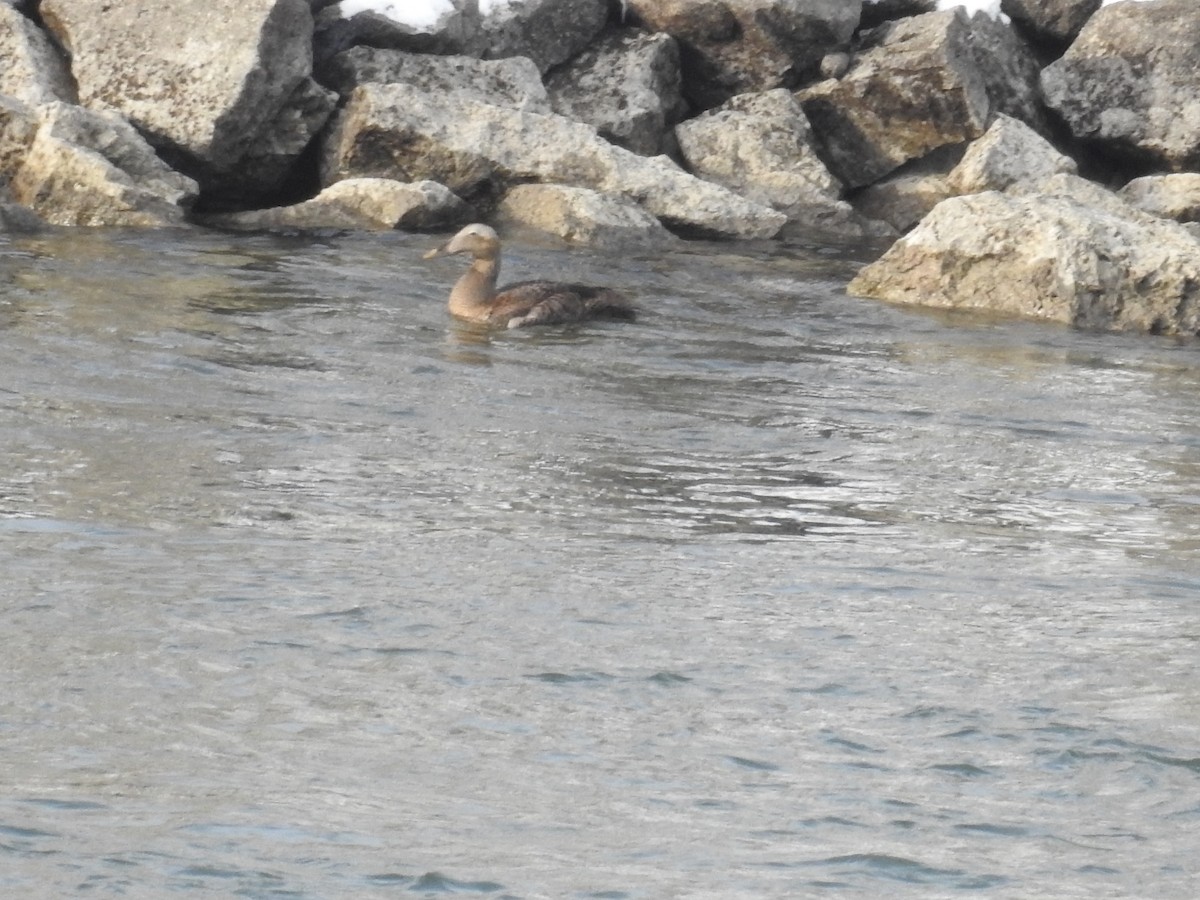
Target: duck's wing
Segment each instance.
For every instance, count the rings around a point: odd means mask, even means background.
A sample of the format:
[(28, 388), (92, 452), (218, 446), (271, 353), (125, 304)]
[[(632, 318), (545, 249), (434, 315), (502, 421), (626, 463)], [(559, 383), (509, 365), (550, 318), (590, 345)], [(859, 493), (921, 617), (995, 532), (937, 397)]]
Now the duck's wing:
[(628, 300), (611, 290), (584, 285), (539, 281), (531, 281), (508, 286), (497, 294), (490, 318), (495, 324), (505, 324), (509, 327), (558, 324), (599, 317), (634, 319), (635, 310)]

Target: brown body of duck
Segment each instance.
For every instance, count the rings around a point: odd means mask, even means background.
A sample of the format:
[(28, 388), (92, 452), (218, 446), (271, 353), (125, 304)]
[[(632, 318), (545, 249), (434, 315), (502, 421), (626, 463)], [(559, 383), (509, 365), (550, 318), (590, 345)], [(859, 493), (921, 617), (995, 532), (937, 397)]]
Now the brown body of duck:
[(476, 223), (465, 227), (445, 244), (425, 254), (426, 259), (443, 255), (467, 253), (473, 257), (471, 265), (455, 284), (450, 295), (448, 307), (452, 315), (468, 321), (509, 328), (537, 325), (567, 323), (599, 318), (633, 320), (637, 311), (624, 296), (610, 289), (578, 284), (538, 280), (515, 283), (497, 290), (496, 286), (500, 265), (500, 240), (495, 231), (486, 225)]

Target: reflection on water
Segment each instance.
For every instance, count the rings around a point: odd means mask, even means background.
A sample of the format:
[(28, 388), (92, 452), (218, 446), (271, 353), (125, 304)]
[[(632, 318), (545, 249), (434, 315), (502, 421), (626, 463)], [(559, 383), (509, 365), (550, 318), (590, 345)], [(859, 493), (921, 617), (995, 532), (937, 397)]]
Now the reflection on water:
[(1200, 369), (1195, 345), (863, 304), (841, 290), (855, 264), (831, 253), (692, 245), (661, 257), (606, 258), (515, 244), (505, 264), (512, 280), (548, 271), (628, 291), (644, 310), (639, 323), (491, 333), (447, 321), (442, 304), (454, 271), (419, 259), (429, 240), (396, 235), (296, 238), (74, 231), (0, 243), (0, 513), (5, 651), (0, 673), (0, 884), (13, 895), (430, 896), (449, 892), (518, 897), (1044, 896), (1195, 896), (1197, 595), (1200, 587)]

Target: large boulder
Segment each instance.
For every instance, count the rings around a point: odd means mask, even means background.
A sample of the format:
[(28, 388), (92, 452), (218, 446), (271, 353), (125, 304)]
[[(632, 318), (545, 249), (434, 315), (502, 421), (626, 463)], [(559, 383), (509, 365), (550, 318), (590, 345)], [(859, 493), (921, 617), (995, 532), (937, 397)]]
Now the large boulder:
[(655, 217), (632, 201), (599, 193), (590, 189), (551, 184), (525, 184), (514, 187), (506, 194), (497, 211), (501, 222), (529, 227), (561, 238), (569, 242), (613, 249), (645, 248), (670, 244), (676, 240)]
[(287, 170), (332, 111), (335, 98), (311, 82), (313, 24), (308, 0), (209, 0), (203, 3), (163, 3), (156, 0), (122, 0), (118, 3), (97, 3), (93, 0), (44, 0), (38, 8), (47, 25), (69, 53), (81, 104), (93, 109), (113, 109), (127, 118), (178, 167), (197, 176), (208, 190), (241, 194), (270, 192), (287, 177)]
[(863, 0), (623, 0), (634, 21), (652, 30), (670, 34), (681, 43), (684, 85), (688, 100), (701, 109), (711, 108), (740, 93), (794, 86), (816, 70), (826, 52), (847, 43), (858, 25)]
[(58, 102), (38, 107), (39, 126), (17, 170), (12, 175), (10, 185), (13, 198), (40, 214), (48, 223), (60, 225), (165, 226), (184, 224), (185, 212), (198, 192), (194, 182), (170, 169), (127, 121), (112, 111), (96, 111)]
[(855, 192), (850, 202), (860, 214), (868, 218), (885, 222), (901, 233), (910, 230), (942, 201), (958, 194), (950, 185), (949, 174), (962, 158), (966, 149), (964, 145), (948, 145), (932, 152), (926, 156), (905, 164), (879, 181)]
[(40, 119), (35, 108), (13, 97), (0, 94), (0, 184), (6, 184), (21, 167), (40, 126)]
[(1200, 222), (1200, 173), (1177, 173), (1168, 175), (1148, 176), (1135, 179), (1124, 186), (1119, 193), (1122, 199), (1139, 209), (1156, 216), (1183, 222)]
[(1173, 171), (1200, 170), (1200, 16), (1195, 0), (1152, 0), (1148, 2), (1119, 2), (1104, 7), (1092, 17), (1063, 57), (1042, 71), (1041, 82), (1046, 101), (1062, 118), (1076, 136), (1115, 154)]
[(38, 104), (60, 100), (69, 102), (74, 100), (74, 87), (65, 61), (43, 31), (13, 6), (0, 2), (0, 67), (0, 94), (9, 95), (27, 103)]
[(676, 130), (680, 150), (690, 170), (701, 177), (722, 185), (755, 202), (774, 207), (807, 230), (842, 236), (857, 236), (870, 229), (841, 198), (841, 184), (830, 173), (815, 151), (812, 130), (804, 113), (790, 92), (782, 88), (764, 92), (738, 95), (717, 108), (679, 125)]
[(741, 237), (769, 237), (776, 234), (786, 219), (779, 212), (685, 173), (665, 157), (642, 157), (604, 141), (593, 128), (557, 115), (545, 115), (489, 104), (454, 92), (431, 96), (410, 86), (366, 84), (356, 89), (335, 119), (326, 142), (321, 165), (323, 183), (329, 184), (344, 178), (362, 176), (389, 177), (405, 181), (429, 179), (441, 182), (466, 199), (484, 205), (515, 184), (530, 182), (556, 183), (588, 188), (630, 198), (671, 227), (712, 236)]
[(546, 81), (554, 112), (595, 127), (602, 136), (620, 146), (643, 155), (654, 155), (671, 149), (670, 130), (687, 110), (682, 98), (678, 44), (669, 35), (617, 30), (607, 35), (575, 59), (554, 71)]
[(369, 83), (401, 83), (410, 85), (430, 94), (452, 91), (494, 104), (543, 113), (552, 112), (551, 103), (537, 67), (528, 58), (518, 57), (496, 60), (486, 60), (460, 55), (434, 55), (360, 46), (337, 54), (326, 67), (326, 84), (346, 97), (359, 85)]
[(1088, 20), (1101, 6), (1103, 0), (1001, 0), (1000, 9), (1016, 23), (1040, 41), (1052, 45), (1067, 45), (1078, 35)]
[(523, 0), (517, 3), (503, 2), (491, 4), (475, 30), (469, 29), (463, 41), (462, 53), (489, 58), (523, 56), (531, 58), (543, 73), (573, 57), (589, 45), (605, 26), (608, 18), (608, 0)]
[(445, 187), (434, 182), (405, 183), (380, 178), (353, 178), (338, 182), (321, 191), (315, 198), (289, 206), (211, 215), (203, 218), (203, 224), (240, 231), (370, 230), (430, 230), (461, 223), (468, 217), (469, 207)]
[(1137, 330), (1155, 333), (1200, 334), (1200, 243), (1178, 224), (1142, 215), (1123, 215), (1119, 199), (1101, 206), (1086, 203), (1064, 193), (1015, 195), (992, 191), (946, 200), (879, 259), (859, 272), (847, 288), (852, 294), (900, 303), (936, 307), (981, 309), (1041, 318), (1093, 329)]
[(825, 80), (797, 94), (823, 146), (823, 155), (833, 171), (848, 187), (860, 187), (878, 180), (906, 162), (923, 157), (939, 147), (965, 142), (981, 136), (996, 114), (1003, 112), (1025, 121), (1040, 122), (1041, 114), (1036, 99), (1037, 68), (1030, 53), (1007, 27), (982, 14), (969, 19), (961, 7), (886, 23), (867, 35), (848, 72), (839, 79)]
[(948, 184), (955, 194), (977, 193), (989, 190), (1003, 190), (1020, 181), (1037, 181), (1058, 173), (1075, 173), (1078, 167), (1073, 160), (1059, 152), (1044, 137), (1022, 122), (1002, 114), (995, 120), (984, 135), (969, 146), (961, 162), (949, 173)]

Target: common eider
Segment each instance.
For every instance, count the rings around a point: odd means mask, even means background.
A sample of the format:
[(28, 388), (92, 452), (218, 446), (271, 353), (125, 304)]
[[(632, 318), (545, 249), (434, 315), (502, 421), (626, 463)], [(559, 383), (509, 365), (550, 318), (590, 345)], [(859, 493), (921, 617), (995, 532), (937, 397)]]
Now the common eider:
[(477, 223), (466, 226), (445, 244), (426, 253), (426, 259), (443, 255), (467, 253), (473, 257), (471, 265), (455, 284), (450, 294), (448, 306), (451, 315), (468, 321), (509, 328), (574, 322), (597, 318), (633, 320), (636, 316), (636, 309), (624, 296), (610, 289), (571, 283), (536, 280), (513, 283), (497, 291), (496, 285), (500, 266), (501, 247), (497, 233), (487, 225)]

